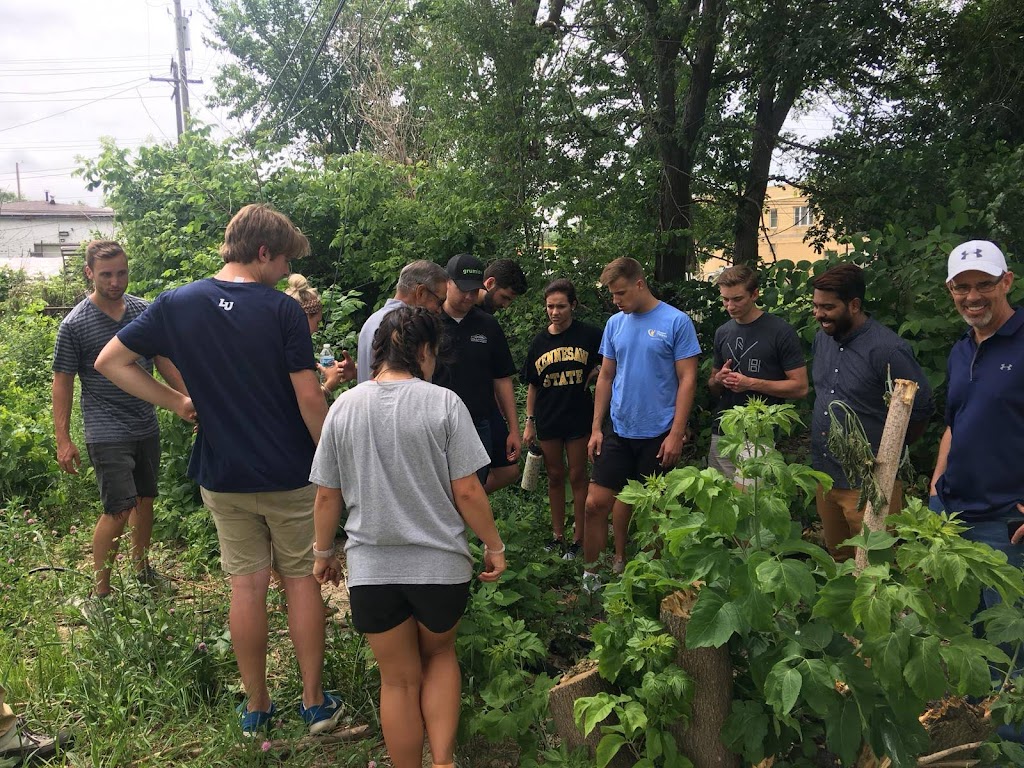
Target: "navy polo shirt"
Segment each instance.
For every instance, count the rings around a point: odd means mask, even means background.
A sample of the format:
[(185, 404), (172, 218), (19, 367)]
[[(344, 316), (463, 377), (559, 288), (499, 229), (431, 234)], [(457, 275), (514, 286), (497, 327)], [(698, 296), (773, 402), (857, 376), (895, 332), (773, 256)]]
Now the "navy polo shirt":
[(975, 522), (1005, 518), (1020, 519), (1016, 504), (1024, 501), (1024, 308), (1016, 308), (1014, 313), (994, 334), (978, 345), (971, 329), (951, 349), (947, 367), (949, 387), (945, 418), (952, 435), (946, 469), (935, 487), (945, 509), (962, 512), (963, 520)]
[(885, 398), (889, 380), (902, 379), (916, 381), (919, 387), (911, 413), (911, 422), (927, 421), (934, 409), (930, 384), (916, 360), (908, 343), (891, 330), (869, 317), (861, 327), (840, 340), (819, 330), (812, 345), (812, 373), (815, 395), (811, 428), (812, 467), (832, 476), (835, 488), (848, 489), (851, 485), (839, 463), (828, 449), (827, 438), (830, 427), (829, 406), (834, 401), (843, 401), (858, 415), (873, 451), (877, 453), (888, 410)]

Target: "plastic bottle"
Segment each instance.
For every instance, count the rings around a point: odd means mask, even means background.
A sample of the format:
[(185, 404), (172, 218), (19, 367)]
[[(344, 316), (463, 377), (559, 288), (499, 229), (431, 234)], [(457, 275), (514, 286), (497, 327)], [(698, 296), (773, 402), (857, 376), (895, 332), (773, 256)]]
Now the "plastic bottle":
[(522, 477), (521, 484), (522, 489), (529, 491), (535, 490), (537, 486), (540, 471), (543, 464), (543, 455), (541, 449), (535, 444), (531, 444), (528, 448), (526, 461)]
[(335, 359), (330, 345), (325, 343), (320, 353), (319, 361), (321, 366), (325, 368), (333, 366), (335, 363)]

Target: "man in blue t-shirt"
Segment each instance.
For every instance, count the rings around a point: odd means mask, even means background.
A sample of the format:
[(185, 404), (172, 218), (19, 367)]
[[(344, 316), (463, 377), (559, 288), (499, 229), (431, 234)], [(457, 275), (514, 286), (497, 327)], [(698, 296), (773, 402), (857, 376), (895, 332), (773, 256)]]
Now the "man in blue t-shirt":
[[(247, 700), (240, 708), (242, 734), (255, 735), (268, 727), (275, 712), (266, 683), (267, 621), (266, 602), (272, 567), (281, 575), (287, 598), (289, 625), (303, 684), (300, 713), (313, 734), (331, 729), (341, 716), (341, 701), (321, 689), (325, 631), (320, 587), (313, 575), (313, 503), (316, 488), (307, 479), (327, 409), (316, 372), (308, 321), (298, 302), (274, 288), (290, 271), (289, 261), (307, 255), (309, 242), (287, 217), (264, 204), (244, 206), (229, 222), (220, 252), (225, 264), (216, 275), (161, 294), (141, 317), (117, 334), (98, 356), (95, 368), (127, 392), (199, 423), (188, 474), (197, 481), (218, 530), (222, 567), (231, 579), (230, 631)], [(190, 394), (190, 399), (144, 375), (134, 362), (139, 355), (163, 354), (178, 366)]]
[[(686, 428), (696, 389), (697, 363), (700, 348), (692, 321), (686, 314), (654, 298), (649, 289), (638, 261), (626, 257), (614, 260), (601, 272), (600, 283), (608, 288), (620, 312), (612, 316), (605, 327), (600, 348), (602, 362), (595, 392), (594, 414), (588, 453), (594, 464), (586, 505), (586, 530), (584, 542), (584, 589), (593, 589), (599, 582), (594, 566), (606, 545), (608, 517), (612, 514), (615, 542), (614, 572), (620, 573), (625, 566), (625, 549), (632, 508), (615, 498), (628, 481), (671, 469), (677, 463), (686, 439)], [(610, 425), (604, 422), (610, 414)]]

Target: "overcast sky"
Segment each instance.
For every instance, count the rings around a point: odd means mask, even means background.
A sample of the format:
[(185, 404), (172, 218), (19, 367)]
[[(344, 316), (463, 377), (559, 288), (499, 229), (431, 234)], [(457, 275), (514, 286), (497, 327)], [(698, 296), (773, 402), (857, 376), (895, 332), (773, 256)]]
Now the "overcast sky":
[[(176, 49), (172, 1), (151, 0), (0, 0), (0, 189), (16, 193), (16, 164), (20, 165), (22, 198), (42, 201), (47, 191), (60, 202), (104, 203), (100, 191), (88, 192), (82, 180), (71, 175), (80, 164), (76, 156), (97, 157), (100, 137), (112, 136), (120, 147), (136, 148), (147, 143), (175, 141), (176, 129), (170, 83), (150, 82), (150, 76), (168, 77)], [(211, 79), (223, 59), (203, 44), (206, 8), (203, 0), (182, 0), (184, 14), (190, 17), (191, 49), (187, 55), (189, 77), (204, 80), (204, 84), (190, 86), (192, 114), (222, 135), (237, 129), (219, 109), (216, 115), (205, 104), (205, 96), (212, 91)], [(829, 118), (819, 113), (786, 124), (804, 138), (815, 138), (828, 131)]]
[[(113, 137), (121, 147), (135, 148), (143, 144), (173, 141), (176, 135), (175, 114), (170, 83), (149, 82), (149, 76), (168, 77), (176, 48), (172, 1), (151, 0), (0, 0), (0, 189), (16, 193), (16, 164), (20, 164), (22, 198), (43, 201), (46, 190), (59, 201), (102, 205), (101, 192), (88, 192), (82, 180), (71, 176), (79, 155), (96, 157), (101, 136)], [(225, 117), (221, 111), (215, 116), (203, 103), (220, 59), (203, 44), (204, 15), (202, 0), (183, 0), (183, 13), (190, 16), (191, 50), (187, 54), (189, 78), (204, 79), (204, 84), (191, 86), (191, 107), (196, 118), (216, 126)]]

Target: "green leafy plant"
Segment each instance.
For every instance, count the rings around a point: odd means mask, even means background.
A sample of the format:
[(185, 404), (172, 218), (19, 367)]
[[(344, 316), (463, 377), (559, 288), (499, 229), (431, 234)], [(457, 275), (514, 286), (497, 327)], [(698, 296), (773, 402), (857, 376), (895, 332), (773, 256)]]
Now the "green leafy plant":
[[(722, 734), (726, 744), (753, 764), (771, 755), (798, 761), (808, 758), (802, 750), (826, 748), (846, 764), (853, 764), (864, 742), (898, 766), (910, 766), (927, 749), (928, 739), (918, 718), (930, 700), (946, 695), (1001, 696), (1004, 717), (1020, 713), (1013, 694), (992, 681), (990, 664), (1008, 669), (1011, 660), (997, 642), (1018, 646), (1024, 638), (1024, 620), (1014, 604), (1024, 593), (1024, 578), (1001, 554), (959, 536), (964, 526), (951, 516), (933, 514), (912, 498), (903, 512), (890, 518), (891, 531), (865, 531), (849, 543), (868, 549), (871, 565), (858, 575), (852, 562), (837, 565), (824, 550), (802, 539), (800, 527), (789, 520), (790, 498), (799, 497), (809, 504), (819, 483), (828, 487), (828, 478), (804, 466), (785, 463), (769, 441), (774, 428), (789, 430), (798, 423), (792, 405), (768, 406), (756, 402), (723, 415), (723, 446), (745, 476), (754, 478), (753, 487), (742, 491), (716, 471), (684, 467), (627, 487), (620, 498), (634, 505), (636, 540), (642, 550), (627, 567), (621, 583), (605, 590), (608, 627), (594, 628), (601, 674), (618, 685), (626, 699), (581, 700), (580, 713), (595, 724), (600, 713), (615, 715), (620, 724), (637, 722), (624, 708), (633, 701), (643, 706), (648, 718), (647, 732), (631, 741), (624, 732), (604, 726), (605, 757), (627, 745), (645, 765), (670, 765), (667, 753), (654, 758), (649, 744), (654, 731), (660, 732), (654, 753), (672, 737), (665, 726), (650, 727), (660, 713), (637, 695), (635, 681), (620, 679), (638, 660), (629, 653), (658, 646), (641, 638), (651, 629), (660, 599), (669, 591), (701, 585), (687, 625), (687, 648), (729, 646), (736, 673), (735, 702)], [(1001, 608), (975, 616), (982, 587), (996, 588), (1005, 601)], [(984, 626), (986, 639), (975, 638), (974, 625)], [(742, 447), (754, 448), (749, 460), (738, 454)]]

